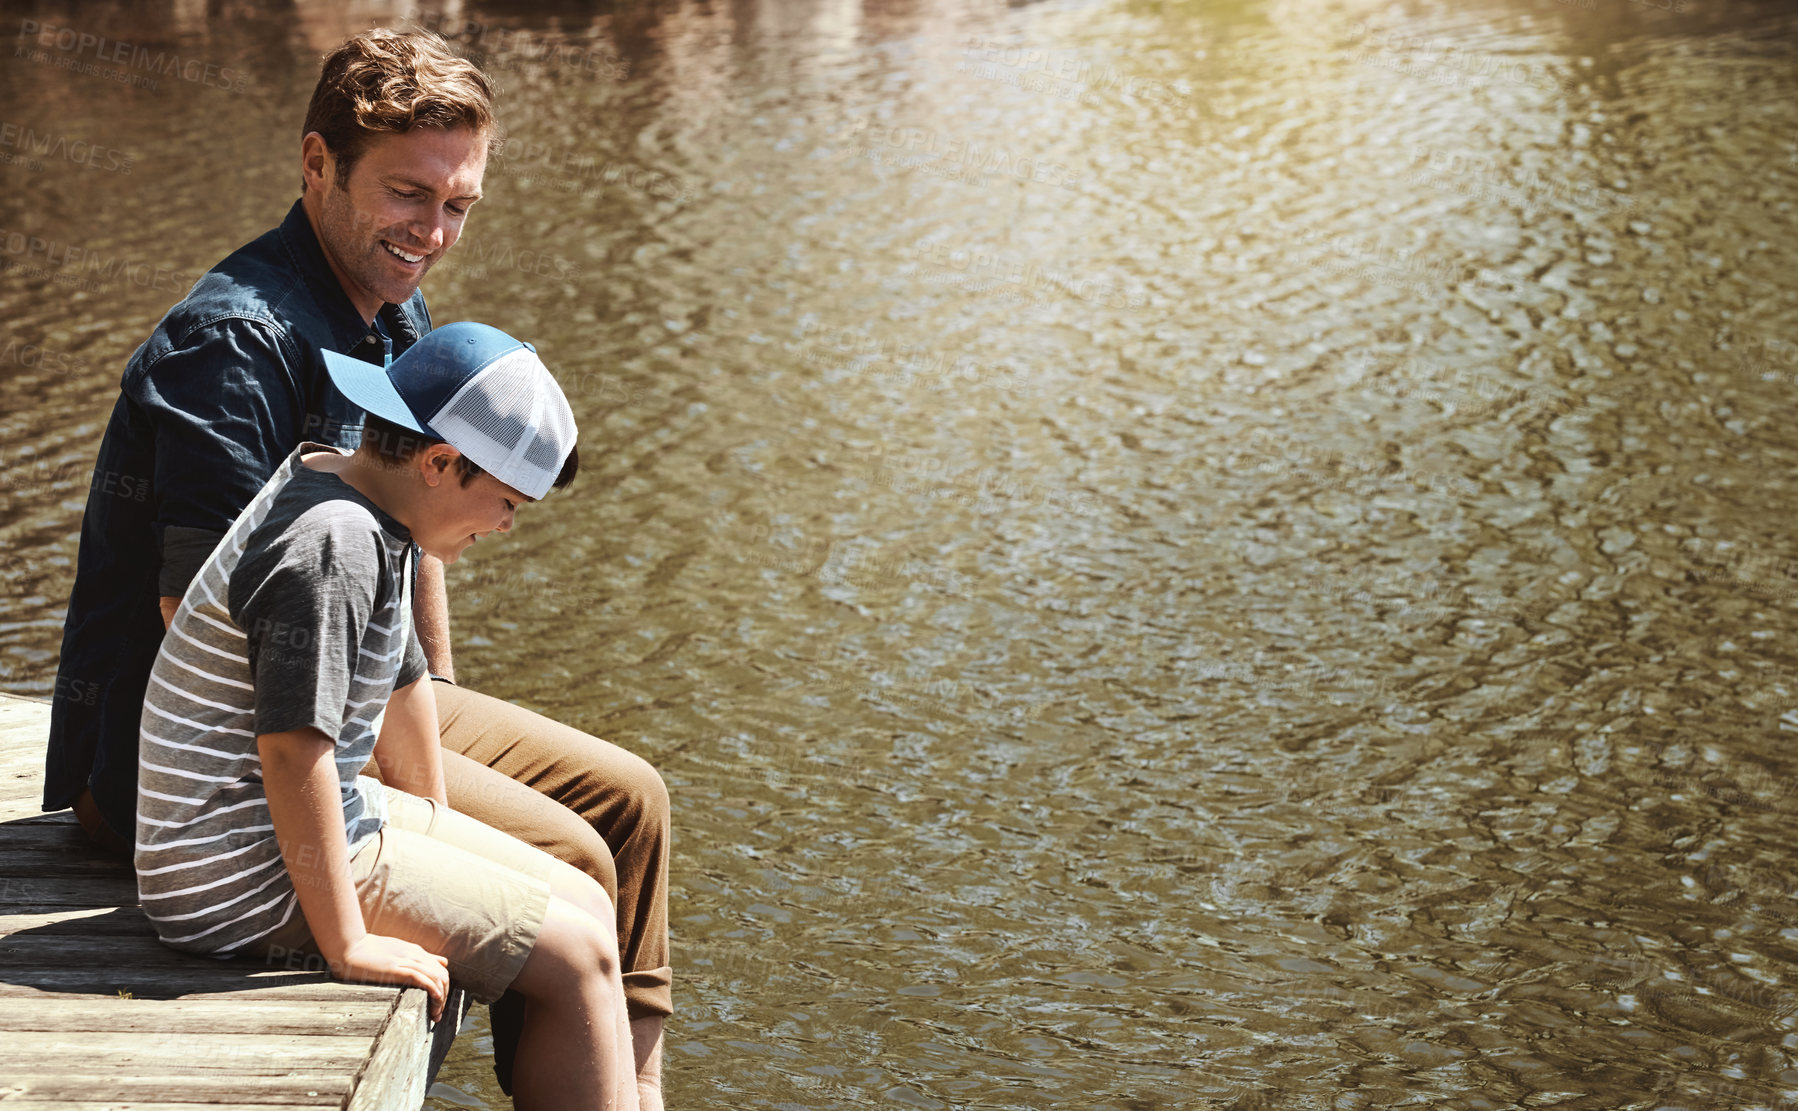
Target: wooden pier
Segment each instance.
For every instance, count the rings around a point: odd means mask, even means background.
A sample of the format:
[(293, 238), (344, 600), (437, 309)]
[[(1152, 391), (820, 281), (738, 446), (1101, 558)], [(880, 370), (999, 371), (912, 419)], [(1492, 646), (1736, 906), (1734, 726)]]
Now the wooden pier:
[(466, 997), (456, 991), (442, 1023), (429, 1023), (424, 991), (335, 982), (322, 972), (284, 969), (250, 961), (215, 961), (174, 952), (160, 944), (139, 908), (130, 865), (92, 848), (69, 810), (45, 814), (40, 807), (50, 704), (0, 694), (0, 1101), (34, 1111), (196, 1111), (226, 1107), (380, 1110), (417, 1109), (466, 1009)]

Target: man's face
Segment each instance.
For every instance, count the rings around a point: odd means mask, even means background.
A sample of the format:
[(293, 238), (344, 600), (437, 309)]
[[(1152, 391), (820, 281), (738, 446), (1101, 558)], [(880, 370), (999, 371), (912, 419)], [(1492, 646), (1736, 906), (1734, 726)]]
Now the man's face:
[(487, 153), (487, 135), (467, 128), (420, 127), (404, 133), (374, 135), (342, 186), (336, 184), (337, 161), (316, 132), (305, 136), (302, 152), (306, 205), (328, 261), (351, 300), (367, 320), (385, 303), (403, 303), (414, 293), (426, 271), (456, 242), (470, 207), (480, 198)]

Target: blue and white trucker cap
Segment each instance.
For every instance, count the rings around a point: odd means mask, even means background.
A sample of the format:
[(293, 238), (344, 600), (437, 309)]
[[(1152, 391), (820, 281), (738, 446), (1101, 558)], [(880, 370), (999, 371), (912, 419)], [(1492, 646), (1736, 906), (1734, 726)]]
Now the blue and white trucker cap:
[(537, 500), (547, 495), (576, 441), (576, 425), (563, 392), (532, 347), (487, 324), (460, 321), (433, 329), (385, 368), (331, 351), (322, 352), (331, 379), (346, 397), (364, 409), (401, 426), (446, 442), (504, 483)]

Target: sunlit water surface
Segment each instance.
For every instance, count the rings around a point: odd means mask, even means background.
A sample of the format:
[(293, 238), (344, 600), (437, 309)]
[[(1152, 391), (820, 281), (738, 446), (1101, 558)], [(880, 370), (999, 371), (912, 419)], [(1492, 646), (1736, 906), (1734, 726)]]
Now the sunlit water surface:
[[(353, 27), (411, 17), (446, 28), (494, 69), (510, 136), (463, 241), (425, 285), (437, 320), (484, 319), (533, 340), (562, 376), (582, 425), (583, 476), (450, 571), (462, 679), (621, 742), (660, 766), (676, 798), (673, 922), (678, 981), (667, 1073), (670, 1108), (1724, 1108), (1798, 1099), (1794, 794), (1794, 392), (1798, 390), (1798, 25), (1774, 3), (1565, 4), (792, 2), (573, 8), (291, 10), (30, 9), (27, 13), (242, 69), (241, 91), (166, 76), (154, 90), (18, 54), (0, 64), (5, 119), (129, 155), (129, 168), (18, 156), (1, 168), (5, 602), (0, 687), (48, 697), (91, 461), (126, 358), (193, 275), (277, 221), (297, 189), (296, 134), (320, 53)], [(501, 1107), (479, 1014), (435, 1090), (432, 1107)], [(12, 233), (80, 246), (89, 263), (36, 258)]]

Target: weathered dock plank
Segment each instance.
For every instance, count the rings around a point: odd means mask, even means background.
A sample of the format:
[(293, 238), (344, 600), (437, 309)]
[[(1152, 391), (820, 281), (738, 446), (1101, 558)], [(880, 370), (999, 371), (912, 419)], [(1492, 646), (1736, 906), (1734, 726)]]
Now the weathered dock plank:
[[(120, 870), (111, 875), (78, 876), (0, 876), (0, 914), (6, 914), (11, 904), (28, 902), (42, 905), (93, 906), (137, 906), (135, 879), (124, 871)], [(6, 830), (0, 825), (0, 847), (5, 847)]]
[[(59, 877), (88, 876), (111, 877), (119, 871), (120, 861), (99, 855), (79, 856), (65, 848), (41, 847), (33, 844), (26, 838), (14, 835), (25, 831), (8, 831), (3, 836), (7, 846), (6, 856), (0, 859), (0, 877)], [(35, 827), (54, 830), (59, 827)]]
[(69, 820), (58, 822), (46, 821), (34, 824), (20, 824), (7, 830), (6, 835), (9, 846), (40, 848), (53, 846), (73, 855), (86, 856), (115, 863), (121, 863), (92, 846), (69, 811), (59, 811), (42, 815), (47, 819), (63, 814), (69, 814)]
[[(0, 1097), (26, 1111), (37, 1108), (41, 1111), (116, 1111), (221, 1111), (218, 1103), (181, 1103), (130, 1101), (79, 1101), (59, 1100), (52, 1104), (40, 1103), (27, 1096), (8, 1096), (9, 1088), (4, 1082), (0, 1082)], [(257, 1104), (258, 1111), (341, 1111), (341, 1101), (335, 1100), (310, 1099), (302, 1103)]]
[(0, 1101), (28, 1103), (44, 1111), (61, 1108), (64, 1101), (111, 1101), (116, 1109), (119, 1102), (143, 1100), (172, 1101), (226, 1107), (307, 1104), (341, 1107), (352, 1083), (336, 1072), (298, 1073), (282, 1076), (211, 1077), (181, 1072), (148, 1072), (132, 1075), (92, 1071), (50, 1071), (37, 1061), (37, 1071), (5, 1070), (6, 1081), (0, 1084)]
[(22, 793), (12, 796), (0, 792), (0, 822), (10, 827), (25, 827), (49, 824), (76, 826), (73, 812), (67, 810), (48, 813), (43, 812), (40, 807), (40, 799), (34, 788), (29, 795)]
[(37, 700), (0, 695), (0, 740), (15, 734), (28, 739), (36, 736), (38, 722), (48, 720), (47, 704)]
[(398, 1107), (416, 1108), (422, 1105), (428, 1085), (429, 1058), (441, 1040), (443, 1053), (447, 1053), (449, 1040), (433, 1037), (424, 1011), (416, 1009), (396, 1010), (357, 1078), (346, 1111), (376, 1111)]
[[(344, 1001), (344, 986), (321, 977), (288, 981), (263, 979), (238, 985), (228, 991), (221, 991), (217, 985), (196, 985), (192, 978), (166, 971), (133, 972), (127, 980), (116, 974), (64, 969), (38, 970), (5, 969), (0, 975), (0, 999), (34, 999), (49, 1005), (72, 994), (131, 1000), (182, 1000), (212, 998), (229, 995), (266, 1001), (299, 1004)], [(369, 988), (368, 994), (350, 994), (347, 998), (361, 1000), (382, 998), (378, 991), (390, 999), (395, 989), (378, 989), (373, 985), (349, 985), (356, 988)], [(126, 982), (128, 987), (113, 986)]]
[(142, 924), (120, 912), (123, 908), (55, 905), (34, 905), (20, 903), (0, 909), (0, 938), (37, 926), (63, 923), (71, 933), (85, 935), (98, 934), (135, 934), (143, 932)]
[(209, 1032), (203, 1034), (132, 1030), (128, 1031), (9, 1031), (0, 1047), (0, 1075), (17, 1068), (41, 1068), (47, 1062), (70, 1061), (78, 1068), (89, 1069), (102, 1060), (108, 1070), (137, 1075), (147, 1073), (191, 1073), (203, 1076), (283, 1076), (324, 1071), (346, 1079), (359, 1068), (367, 1055), (369, 1036), (327, 1034), (276, 1035)]
[(0, 1101), (47, 1111), (194, 1111), (222, 1106), (387, 1111), (417, 1108), (468, 1004), (459, 991), (443, 1023), (429, 1023), (424, 992), (334, 981), (321, 972), (188, 956), (161, 946), (137, 906), (135, 881), (127, 864), (92, 848), (68, 811), (45, 815), (39, 809), (49, 705), (0, 694)]
[(248, 1002), (238, 999), (145, 1000), (102, 999), (77, 997), (48, 1008), (26, 999), (0, 999), (0, 1034), (15, 1031), (39, 1031), (158, 1032), (166, 1034), (209, 1034), (226, 1028), (238, 1034), (328, 1034), (371, 1038), (382, 1030), (391, 1007), (391, 999), (352, 1003), (325, 1001), (303, 1009), (277, 1002)]
[[(59, 1100), (53, 1104), (42, 1104), (28, 1097), (7, 1097), (7, 1086), (0, 1081), (0, 1097), (26, 1111), (32, 1111), (32, 1107), (45, 1111), (53, 1107), (58, 1111), (219, 1111), (219, 1104), (148, 1104), (141, 1099), (123, 1103), (118, 1100)], [(301, 1104), (258, 1104), (276, 1111), (288, 1111), (289, 1107), (303, 1111), (341, 1111), (343, 1104), (338, 1100), (315, 1100), (309, 1098)]]

